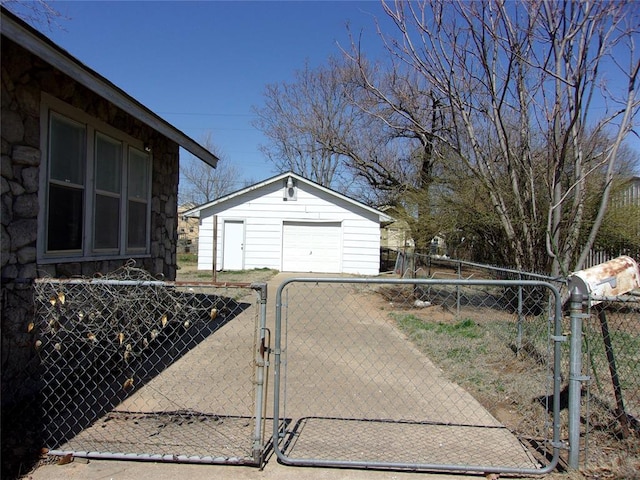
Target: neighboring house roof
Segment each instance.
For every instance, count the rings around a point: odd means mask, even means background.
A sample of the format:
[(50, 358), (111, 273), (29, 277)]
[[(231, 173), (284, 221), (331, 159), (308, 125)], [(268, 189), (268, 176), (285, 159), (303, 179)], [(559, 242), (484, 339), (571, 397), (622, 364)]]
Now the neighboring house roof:
[(191, 202), (186, 202), (186, 203), (178, 205), (178, 211), (180, 212), (184, 212), (192, 209), (198, 206), (195, 203)]
[(626, 206), (631, 205), (640, 206), (640, 176), (633, 176), (623, 182), (623, 188), (613, 197), (612, 204), (615, 206)]
[(92, 91), (128, 113), (132, 116), (160, 133), (211, 166), (216, 167), (218, 158), (202, 146), (133, 98), (104, 77), (82, 63), (56, 44), (3, 7), (2, 6), (0, 28), (2, 34)]
[(321, 185), (292, 172), (286, 172), (255, 184), (194, 208), (183, 213), (186, 216), (200, 216), (200, 212), (205, 209), (222, 204), (230, 200), (256, 190), (263, 187), (283, 180), (290, 177), (301, 183), (303, 183), (318, 189), (330, 195), (347, 202), (353, 205), (378, 215), (381, 222), (393, 220), (392, 218), (379, 210), (368, 206), (360, 202)]
[(398, 210), (397, 207), (389, 205), (385, 205), (381, 207), (380, 206), (379, 210), (386, 214), (390, 219), (384, 222), (383, 227), (394, 223), (403, 222), (408, 228), (408, 223), (404, 220), (399, 219), (393, 216), (389, 215), (389, 213), (398, 214)]

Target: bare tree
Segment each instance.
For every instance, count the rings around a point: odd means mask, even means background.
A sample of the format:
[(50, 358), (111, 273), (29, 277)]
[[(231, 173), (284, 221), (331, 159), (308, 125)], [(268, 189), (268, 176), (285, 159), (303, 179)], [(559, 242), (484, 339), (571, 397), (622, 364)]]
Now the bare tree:
[(238, 186), (237, 182), (241, 175), (237, 167), (230, 163), (214, 144), (211, 132), (207, 132), (200, 143), (208, 150), (218, 156), (219, 161), (215, 169), (196, 158), (192, 156), (180, 165), (181, 182), (179, 195), (181, 204), (189, 202), (198, 205), (206, 203), (232, 192)]
[(258, 118), (254, 124), (270, 139), (270, 144), (262, 146), (262, 151), (280, 171), (293, 171), (322, 185), (329, 187), (340, 165), (339, 155), (332, 150), (331, 146), (335, 140), (337, 131), (350, 128), (349, 113), (351, 109), (348, 100), (344, 95), (338, 70), (333, 68), (335, 62), (330, 59), (330, 65), (313, 70), (306, 64), (302, 70), (296, 72), (294, 82), (267, 85), (264, 94), (264, 106), (254, 108)]
[[(412, 114), (418, 108), (407, 100), (399, 110), (397, 99), (390, 97), (381, 82), (369, 73), (364, 56), (355, 44), (351, 55), (362, 74), (364, 85), (396, 115), (413, 123), (412, 131), (425, 131), (427, 144), (438, 142), (460, 158), (490, 198), (517, 268), (548, 269), (555, 274), (580, 268), (593, 244), (606, 211), (620, 147), (638, 115), (637, 79), (640, 62), (633, 42), (639, 30), (638, 13), (630, 2), (558, 2), (543, 0), (520, 1), (486, 0), (473, 2), (435, 1), (383, 3), (384, 8), (397, 30), (380, 33), (392, 60), (392, 75), (398, 79), (415, 78), (423, 99), (432, 98), (432, 113), (447, 112), (442, 117), (448, 128), (438, 128), (432, 117)], [(599, 174), (599, 207), (587, 228), (585, 205), (588, 178)], [(604, 131), (613, 139), (610, 144), (595, 147), (590, 137)], [(589, 231), (583, 244), (578, 244), (585, 227)], [(606, 84), (605, 71), (617, 80)], [(594, 107), (601, 98), (604, 111)]]
[[(424, 123), (415, 128), (416, 123), (407, 118), (406, 110), (415, 107), (410, 114), (427, 115), (434, 122), (440, 122), (440, 117), (433, 115), (433, 103), (423, 107), (422, 99), (414, 93), (420, 88), (411, 79), (389, 76), (382, 70), (367, 67), (369, 72), (389, 87), (390, 95), (383, 100), (362, 85), (361, 64), (356, 68), (352, 62), (331, 58), (327, 65), (314, 69), (308, 67), (297, 73), (294, 83), (268, 86), (265, 92), (265, 107), (256, 109), (259, 119), (256, 124), (272, 142), (262, 149), (280, 170), (292, 170), (326, 186), (331, 186), (370, 204), (396, 204), (409, 212), (406, 217), (418, 242), (432, 238), (423, 228), (428, 211), (423, 200), (432, 181), (432, 170), (435, 159), (433, 135), (424, 130)], [(392, 109), (384, 100), (393, 98), (395, 103)]]
[[(442, 143), (437, 140), (446, 128), (443, 106), (436, 92), (415, 71), (400, 68), (392, 55), (387, 64), (379, 63), (371, 66), (354, 42), (354, 54), (346, 54), (350, 62), (352, 87), (347, 90), (353, 105), (363, 119), (361, 125), (372, 138), (378, 138), (385, 143), (385, 150), (379, 149), (374, 142), (367, 143), (373, 147), (359, 156), (351, 155), (347, 164), (354, 174), (367, 180), (372, 188), (386, 192), (398, 215), (408, 223), (417, 247), (426, 248), (430, 241), (439, 231), (439, 226), (433, 220), (432, 187), (438, 180), (434, 174), (437, 166), (445, 154)], [(385, 155), (378, 155), (381, 150)]]
[(58, 21), (67, 19), (57, 9), (53, 7), (53, 2), (45, 0), (0, 0), (0, 4), (11, 11), (26, 22), (37, 27), (46, 27), (50, 32), (55, 28), (63, 29)]

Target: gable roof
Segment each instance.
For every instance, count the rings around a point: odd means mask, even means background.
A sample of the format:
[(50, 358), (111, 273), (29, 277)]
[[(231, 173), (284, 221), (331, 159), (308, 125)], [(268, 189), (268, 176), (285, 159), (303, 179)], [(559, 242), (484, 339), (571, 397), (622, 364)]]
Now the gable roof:
[(103, 98), (120, 108), (132, 116), (178, 144), (198, 158), (215, 168), (218, 160), (216, 156), (192, 139), (143, 105), (107, 79), (88, 67), (49, 39), (5, 8), (0, 7), (1, 15), (0, 28), (1, 34), (19, 45)]
[(290, 171), (275, 176), (207, 203), (203, 204), (184, 213), (185, 216), (199, 216), (201, 211), (210, 207), (221, 204), (235, 198), (239, 197), (263, 187), (283, 180), (289, 177), (320, 190), (336, 198), (377, 215), (381, 222), (393, 220), (392, 218), (379, 210), (369, 206), (305, 178)]

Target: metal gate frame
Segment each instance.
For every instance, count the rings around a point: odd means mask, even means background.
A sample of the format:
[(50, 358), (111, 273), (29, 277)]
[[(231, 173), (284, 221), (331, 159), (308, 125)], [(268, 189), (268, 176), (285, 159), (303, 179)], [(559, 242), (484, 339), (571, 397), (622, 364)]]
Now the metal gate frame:
[[(95, 311), (107, 312), (109, 305), (109, 295), (118, 295), (119, 289), (148, 289), (151, 297), (158, 291), (163, 299), (165, 294), (179, 289), (187, 295), (199, 295), (193, 290), (212, 288), (241, 288), (254, 290), (257, 296), (251, 364), (253, 389), (253, 410), (238, 418), (221, 411), (214, 414), (186, 411), (119, 412), (108, 409), (96, 414), (91, 412), (80, 422), (93, 428), (101, 422), (109, 421), (109, 414), (118, 419), (120, 413), (138, 416), (136, 423), (148, 422), (150, 418), (172, 416), (176, 418), (221, 424), (228, 419), (231, 423), (240, 422), (243, 418), (253, 422), (252, 434), (246, 437), (248, 456), (231, 456), (188, 453), (188, 448), (182, 450), (179, 443), (175, 445), (175, 451), (170, 454), (154, 452), (152, 442), (129, 451), (99, 451), (81, 438), (77, 443), (81, 448), (68, 448), (63, 439), (69, 435), (52, 424), (54, 430), (45, 440), (49, 455), (58, 456), (70, 455), (87, 458), (206, 464), (228, 464), (262, 466), (272, 444), (271, 438), (265, 439), (266, 427), (266, 393), (269, 361), (268, 332), (266, 325), (266, 312), (267, 290), (266, 283), (240, 284), (215, 284), (208, 282), (169, 282), (145, 279), (96, 278), (90, 279), (58, 279), (45, 278), (36, 280), (36, 287), (41, 289), (40, 298), (36, 299), (36, 317), (28, 330), (38, 338), (34, 343), (45, 369), (63, 352), (59, 337), (65, 335), (66, 341), (78, 345), (77, 352), (62, 364), (63, 369), (75, 378), (77, 358), (99, 344), (96, 335), (86, 328), (89, 321), (97, 325), (95, 318), (103, 318), (100, 312), (90, 319), (88, 311), (92, 303), (85, 300), (73, 302), (82, 288), (104, 290)], [(102, 335), (100, 342), (109, 342), (109, 349), (115, 351), (122, 362), (122, 356), (134, 356), (138, 347), (124, 344), (121, 336), (111, 331), (106, 317), (100, 325), (107, 325), (108, 337)], [(197, 321), (194, 313), (203, 313), (213, 321), (225, 314), (209, 303), (206, 309), (184, 311), (179, 318), (186, 328)], [(56, 404), (58, 397), (49, 400), (42, 414), (48, 418), (51, 409), (73, 412), (79, 408), (74, 401), (72, 392), (64, 393), (65, 404)], [(98, 390), (100, 382), (87, 393), (97, 398), (102, 395), (125, 398), (135, 390), (132, 378), (119, 386), (122, 395)], [(153, 336), (149, 336), (150, 327), (146, 326), (136, 345), (144, 341), (145, 347), (154, 348)], [(158, 315), (154, 322), (168, 327), (177, 320)], [(55, 377), (49, 376), (49, 391), (56, 393), (60, 388)], [(73, 378), (65, 382), (73, 388)], [(215, 453), (215, 447), (207, 450)], [(71, 428), (77, 429), (86, 427), (76, 426)], [(69, 426), (62, 426), (68, 432)], [(77, 382), (83, 381), (79, 375)], [(83, 451), (82, 445), (88, 445)]]
[[(558, 464), (561, 448), (567, 448), (560, 440), (560, 401), (561, 379), (561, 345), (568, 340), (562, 333), (562, 302), (560, 293), (555, 286), (545, 281), (505, 280), (456, 280), (410, 279), (350, 278), (317, 278), (299, 277), (285, 280), (277, 289), (276, 298), (276, 312), (274, 342), (274, 384), (273, 447), (279, 461), (286, 465), (326, 467), (391, 469), (396, 470), (498, 473), (528, 475), (542, 475), (553, 471)], [(485, 286), (508, 287), (517, 289), (520, 304), (519, 308), (521, 313), (522, 287), (535, 287), (547, 289), (552, 305), (548, 314), (553, 317), (553, 326), (549, 338), (553, 343), (552, 381), (553, 385), (552, 413), (552, 457), (544, 468), (518, 468), (479, 464), (475, 465), (387, 462), (313, 458), (292, 458), (285, 453), (288, 431), (286, 426), (289, 420), (281, 416), (280, 405), (286, 395), (286, 382), (283, 378), (286, 368), (283, 364), (283, 335), (287, 335), (284, 324), (283, 309), (286, 305), (283, 301), (283, 293), (286, 287), (294, 283), (331, 284), (414, 285), (428, 286), (445, 285), (459, 287), (474, 287)]]

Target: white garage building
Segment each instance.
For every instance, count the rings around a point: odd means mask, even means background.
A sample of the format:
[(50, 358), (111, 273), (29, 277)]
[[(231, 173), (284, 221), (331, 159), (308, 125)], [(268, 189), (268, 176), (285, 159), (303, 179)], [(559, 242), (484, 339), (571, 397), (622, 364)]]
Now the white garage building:
[(380, 222), (392, 220), (386, 214), (322, 186), (293, 173), (287, 172), (188, 211), (185, 216), (199, 216), (198, 268), (202, 270), (234, 270), (264, 268), (293, 272), (314, 272), (374, 275), (379, 273), (380, 253)]

